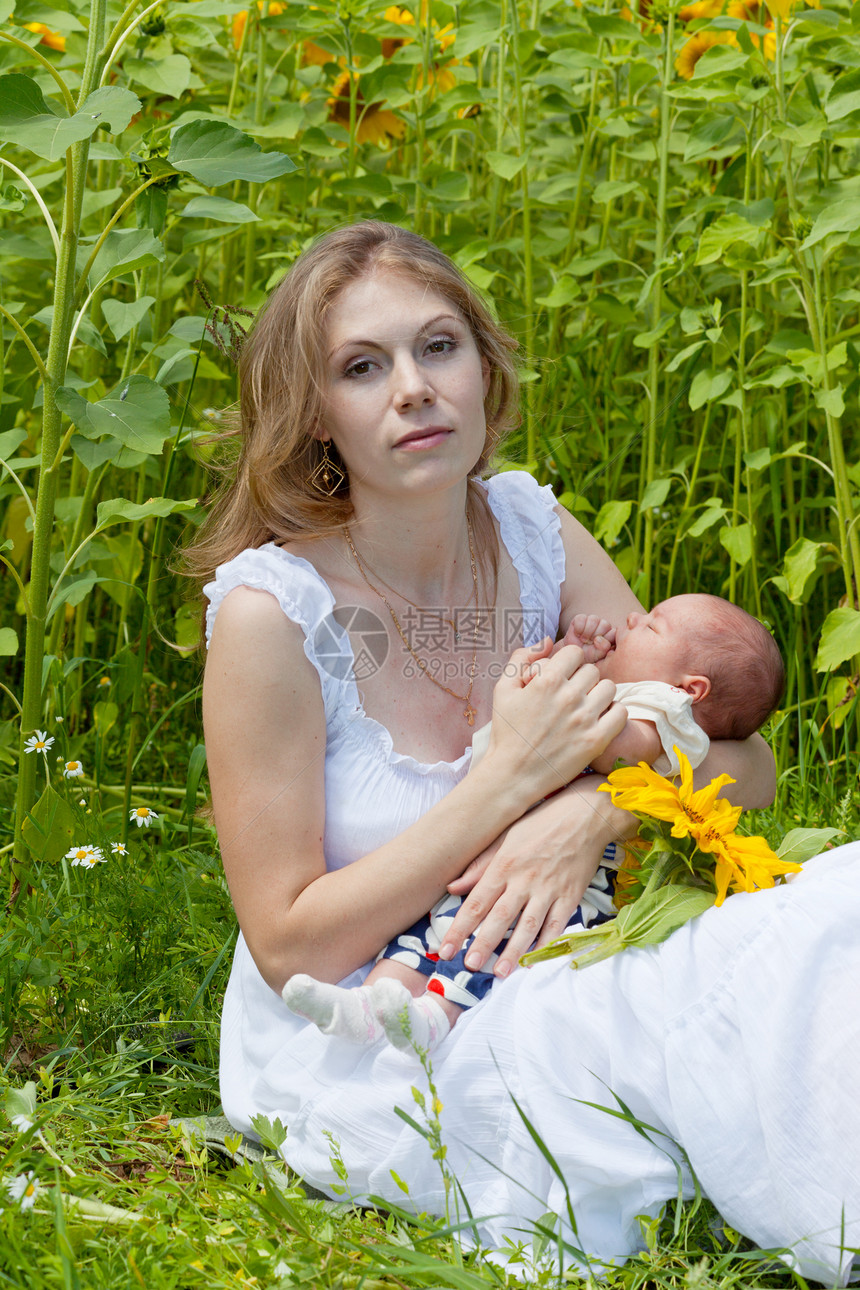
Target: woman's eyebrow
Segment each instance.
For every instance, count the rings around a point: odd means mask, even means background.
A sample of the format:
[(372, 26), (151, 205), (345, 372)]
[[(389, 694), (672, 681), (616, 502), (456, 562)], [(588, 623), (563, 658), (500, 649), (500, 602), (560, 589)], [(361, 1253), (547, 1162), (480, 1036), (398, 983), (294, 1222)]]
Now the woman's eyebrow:
[[(384, 340), (363, 338), (351, 338), (334, 347), (329, 353), (328, 358), (332, 358), (343, 349), (354, 346), (358, 348), (377, 348), (384, 344)], [(457, 316), (449, 313), (443, 313), (421, 324), (416, 330), (416, 335), (426, 334), (442, 321), (462, 322)]]

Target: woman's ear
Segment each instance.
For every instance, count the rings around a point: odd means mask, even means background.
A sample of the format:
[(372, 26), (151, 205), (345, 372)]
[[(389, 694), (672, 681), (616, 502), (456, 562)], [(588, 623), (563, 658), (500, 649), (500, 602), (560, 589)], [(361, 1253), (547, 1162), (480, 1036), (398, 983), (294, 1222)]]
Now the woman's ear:
[(708, 696), (712, 688), (710, 678), (702, 675), (684, 677), (679, 687), (692, 697), (693, 704), (700, 702)]

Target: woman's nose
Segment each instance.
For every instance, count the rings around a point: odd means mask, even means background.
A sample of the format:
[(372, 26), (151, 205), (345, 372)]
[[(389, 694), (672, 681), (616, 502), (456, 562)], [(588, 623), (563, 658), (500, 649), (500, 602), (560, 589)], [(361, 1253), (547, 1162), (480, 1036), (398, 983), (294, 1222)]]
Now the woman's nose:
[(395, 402), (398, 407), (407, 407), (431, 403), (435, 397), (433, 388), (419, 363), (410, 357), (400, 360), (395, 367)]

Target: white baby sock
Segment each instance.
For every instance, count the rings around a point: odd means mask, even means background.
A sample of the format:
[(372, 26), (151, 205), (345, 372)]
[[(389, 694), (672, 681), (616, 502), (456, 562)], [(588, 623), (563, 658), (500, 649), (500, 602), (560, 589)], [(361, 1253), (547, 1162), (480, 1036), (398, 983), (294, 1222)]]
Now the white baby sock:
[(314, 1023), (323, 1033), (336, 1035), (357, 1044), (372, 1045), (385, 1034), (382, 1023), (378, 1020), (374, 997), (374, 987), (345, 988), (318, 981), (306, 974), (296, 974), (288, 980), (282, 992), (282, 998), (292, 1012)]
[(417, 1047), (431, 1053), (446, 1036), (451, 1028), (451, 1024), (442, 1008), (429, 992), (414, 998), (402, 983), (392, 979), (381, 979), (371, 988), (378, 1018), (390, 1043), (401, 1050), (413, 1050)]

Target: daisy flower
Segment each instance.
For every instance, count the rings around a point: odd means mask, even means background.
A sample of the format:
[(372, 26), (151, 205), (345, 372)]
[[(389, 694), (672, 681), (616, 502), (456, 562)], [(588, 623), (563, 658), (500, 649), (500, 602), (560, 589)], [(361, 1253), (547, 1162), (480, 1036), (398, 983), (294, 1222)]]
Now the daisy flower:
[(63, 773), (64, 778), (70, 779), (82, 777), (84, 773), (83, 767), (81, 762), (77, 760), (70, 760), (65, 762)]
[(103, 675), (98, 682), (98, 687), (105, 689), (110, 687), (112, 683), (111, 679), (108, 675)]
[(82, 845), (70, 849), (66, 854), (65, 858), (71, 860), (73, 866), (79, 866), (89, 869), (93, 868), (96, 864), (106, 862), (101, 848), (90, 845)]
[(40, 1184), (34, 1172), (28, 1171), (5, 1182), (5, 1186), (10, 1200), (19, 1202), (21, 1210), (27, 1210), (33, 1207), (40, 1189)]
[(126, 856), (129, 854), (127, 846), (122, 842), (115, 842), (111, 844), (111, 853), (115, 855)]
[(141, 807), (131, 809), (129, 817), (130, 821), (136, 824), (138, 828), (147, 827), (155, 820), (160, 817), (149, 807), (141, 806)]
[(55, 741), (53, 737), (49, 737), (44, 731), (36, 730), (34, 734), (27, 739), (25, 743), (25, 752), (37, 752), (46, 753), (51, 747)]
[(10, 1117), (11, 1124), (21, 1133), (26, 1132), (33, 1127), (33, 1120), (24, 1113), (17, 1113)]

